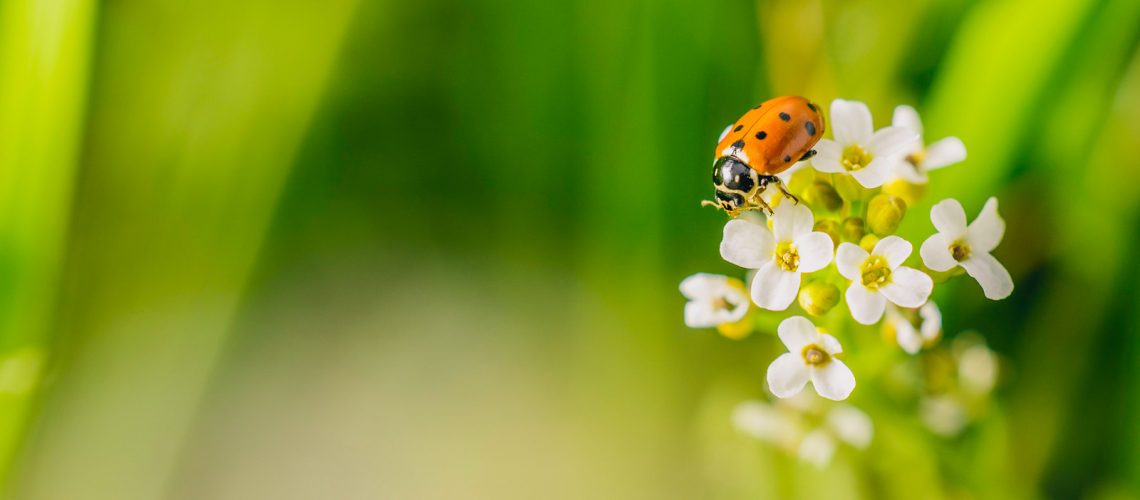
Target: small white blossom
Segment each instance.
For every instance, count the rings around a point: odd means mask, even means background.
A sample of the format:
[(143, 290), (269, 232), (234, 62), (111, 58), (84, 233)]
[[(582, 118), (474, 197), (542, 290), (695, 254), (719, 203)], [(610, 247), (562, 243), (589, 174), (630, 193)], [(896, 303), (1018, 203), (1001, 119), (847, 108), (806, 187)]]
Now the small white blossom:
[(722, 257), (729, 262), (745, 268), (758, 270), (751, 286), (751, 297), (757, 306), (771, 310), (785, 310), (793, 303), (801, 283), (801, 273), (809, 273), (821, 269), (831, 262), (833, 255), (832, 241), (826, 233), (812, 231), (814, 222), (811, 210), (803, 205), (787, 202), (779, 205), (774, 211), (772, 232), (762, 225), (738, 219), (731, 220), (726, 224), (720, 248)]
[(986, 297), (994, 300), (1003, 299), (1011, 294), (1014, 286), (1009, 272), (990, 254), (1004, 236), (1005, 224), (998, 212), (997, 198), (990, 197), (978, 217), (968, 226), (964, 209), (957, 200), (947, 199), (940, 202), (931, 209), (931, 219), (938, 232), (927, 239), (922, 245), (920, 251), (924, 264), (933, 271), (944, 272), (960, 266), (980, 284)]
[(927, 302), (933, 287), (933, 281), (928, 275), (912, 268), (901, 265), (912, 252), (912, 244), (897, 236), (889, 236), (879, 241), (870, 253), (859, 246), (851, 243), (842, 243), (836, 254), (836, 265), (840, 273), (852, 282), (844, 295), (852, 316), (857, 322), (868, 325), (876, 323), (881, 319), (888, 300), (901, 307), (916, 308)]
[(999, 370), (998, 360), (994, 353), (981, 342), (964, 348), (958, 354), (958, 368), (959, 384), (964, 392), (974, 395), (983, 395), (989, 393), (995, 386)]
[(778, 327), (778, 336), (789, 352), (781, 355), (768, 366), (767, 379), (770, 391), (779, 398), (788, 398), (801, 392), (809, 380), (819, 395), (825, 398), (838, 401), (846, 399), (854, 389), (856, 382), (852, 371), (841, 361), (834, 357), (842, 352), (842, 347), (833, 336), (821, 332), (807, 319), (801, 316), (794, 316), (784, 320)]
[(803, 398), (810, 393), (802, 393), (795, 397), (783, 400), (774, 405), (759, 401), (746, 401), (739, 404), (733, 412), (732, 419), (735, 428), (741, 433), (776, 446), (819, 468), (824, 468), (830, 463), (839, 444), (845, 443), (859, 450), (866, 449), (873, 436), (873, 423), (865, 413), (854, 407), (846, 404), (831, 404), (828, 410), (817, 397)]
[(680, 285), (680, 291), (689, 300), (684, 309), (684, 320), (686, 325), (692, 328), (708, 328), (727, 323), (733, 323), (742, 319), (748, 311), (749, 301), (741, 281), (721, 275), (702, 273), (698, 273), (684, 279)]
[(905, 128), (893, 126), (874, 131), (871, 113), (863, 102), (835, 99), (831, 106), (831, 118), (834, 140), (820, 139), (815, 147), (817, 154), (811, 160), (813, 167), (820, 172), (850, 174), (864, 187), (870, 189), (882, 186), (898, 168), (898, 163), (902, 162), (905, 149), (915, 141), (915, 133)]
[(966, 410), (957, 399), (949, 395), (942, 395), (921, 399), (919, 413), (921, 419), (928, 429), (935, 433), (945, 437), (951, 437), (960, 433), (969, 422), (969, 416)]
[(906, 314), (897, 307), (889, 304), (886, 309), (887, 323), (894, 332), (897, 344), (905, 351), (910, 354), (916, 354), (926, 344), (937, 338), (941, 330), (941, 313), (933, 301), (929, 301), (917, 310), (917, 316), (920, 321), (917, 327)]
[(896, 127), (901, 127), (911, 131), (918, 136), (903, 150), (905, 161), (897, 163), (896, 176), (915, 184), (924, 184), (928, 182), (928, 172), (963, 161), (966, 157), (966, 148), (960, 139), (956, 137), (947, 137), (939, 140), (926, 147), (923, 142), (923, 125), (917, 111), (910, 106), (900, 105), (895, 108), (892, 125)]

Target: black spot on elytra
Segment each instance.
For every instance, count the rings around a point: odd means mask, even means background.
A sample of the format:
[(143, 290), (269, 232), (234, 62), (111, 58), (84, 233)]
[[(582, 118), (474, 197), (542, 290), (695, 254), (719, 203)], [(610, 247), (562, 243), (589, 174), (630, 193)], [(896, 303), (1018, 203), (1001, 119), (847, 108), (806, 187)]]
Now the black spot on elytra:
[(814, 136), (816, 132), (816, 129), (815, 124), (809, 121), (805, 123), (805, 128), (809, 134), (809, 135)]
[(737, 125), (733, 130), (733, 132), (739, 132), (743, 127), (743, 125)]
[(811, 111), (816, 112), (817, 110), (816, 106), (812, 103), (808, 102), (807, 106)]
[(742, 140), (738, 140), (731, 145), (732, 148), (737, 149), (743, 149), (746, 143)]
[(760, 131), (755, 134), (756, 139), (762, 140), (766, 138), (768, 134), (764, 131)]
[(787, 154), (784, 158), (784, 162), (786, 163), (791, 161), (791, 157), (788, 155)]
[(779, 118), (783, 121), (787, 122), (790, 121), (791, 117), (788, 113), (784, 112), (780, 112), (779, 114)]

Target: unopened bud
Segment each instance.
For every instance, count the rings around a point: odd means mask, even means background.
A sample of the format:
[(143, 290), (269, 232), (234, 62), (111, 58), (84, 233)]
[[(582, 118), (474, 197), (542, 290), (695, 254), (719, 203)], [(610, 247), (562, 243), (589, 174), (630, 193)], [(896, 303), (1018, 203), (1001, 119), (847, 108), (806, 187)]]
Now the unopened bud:
[(842, 236), (845, 241), (859, 242), (865, 234), (864, 222), (861, 218), (855, 217), (849, 217), (843, 221), (842, 228)]
[(867, 215), (867, 224), (872, 232), (880, 236), (885, 236), (895, 233), (906, 212), (906, 203), (902, 198), (886, 194), (879, 194), (869, 201)]
[(840, 242), (841, 227), (837, 221), (830, 219), (820, 219), (815, 222), (813, 230), (827, 234), (831, 239), (834, 247), (838, 246)]
[(833, 186), (825, 181), (816, 180), (804, 190), (802, 197), (810, 206), (830, 211), (838, 210), (842, 205), (843, 201)]
[(867, 234), (858, 242), (859, 246), (868, 252), (871, 252), (880, 240), (880, 238), (873, 234)]
[(825, 314), (838, 304), (839, 298), (839, 290), (835, 285), (826, 282), (816, 281), (805, 285), (798, 294), (798, 301), (801, 307), (811, 315), (818, 316)]
[(923, 184), (914, 184), (902, 179), (896, 179), (885, 184), (882, 188), (883, 193), (901, 198), (904, 201), (909, 205), (915, 205), (925, 194), (927, 190), (927, 185)]

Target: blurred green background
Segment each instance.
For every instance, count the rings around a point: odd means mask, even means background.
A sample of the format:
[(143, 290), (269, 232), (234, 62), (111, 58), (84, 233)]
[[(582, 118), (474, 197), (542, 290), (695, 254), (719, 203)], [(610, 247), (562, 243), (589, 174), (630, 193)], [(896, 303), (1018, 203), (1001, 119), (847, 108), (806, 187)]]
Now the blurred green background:
[[(1140, 498), (1140, 261), (1140, 3), (1135, 0), (716, 1), (220, 1), (2, 0), (0, 15), (0, 487), (12, 499), (712, 498)], [(728, 413), (742, 399), (762, 397), (765, 366), (783, 348), (765, 331), (740, 342), (683, 327), (678, 282), (696, 271), (738, 273), (716, 253), (724, 215), (698, 205), (711, 195), (711, 147), (722, 128), (760, 100), (787, 94), (866, 101), (882, 127), (896, 104), (914, 104), (925, 118), (928, 140), (957, 134), (969, 149), (969, 160), (934, 174), (926, 205), (914, 207), (901, 232), (916, 239), (929, 235), (928, 205), (945, 197), (959, 198), (973, 217), (987, 196), (998, 195), (1009, 230), (996, 256), (1010, 268), (1018, 288), (1005, 302), (986, 302), (973, 282), (958, 281), (939, 291), (947, 333), (977, 329), (1004, 358), (1004, 377), (989, 415), (956, 439), (936, 438), (876, 395), (875, 380), (861, 380), (854, 401), (875, 418), (876, 438), (867, 452), (842, 454), (822, 472), (733, 432)]]

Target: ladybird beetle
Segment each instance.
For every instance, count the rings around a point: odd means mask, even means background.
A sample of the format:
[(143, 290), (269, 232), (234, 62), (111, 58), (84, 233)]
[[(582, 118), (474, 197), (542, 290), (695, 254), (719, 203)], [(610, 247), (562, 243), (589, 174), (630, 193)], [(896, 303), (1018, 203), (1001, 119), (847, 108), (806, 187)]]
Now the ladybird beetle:
[(718, 206), (734, 217), (743, 211), (760, 208), (772, 215), (772, 209), (760, 196), (770, 184), (776, 185), (784, 196), (798, 202), (776, 175), (788, 169), (797, 161), (806, 160), (815, 154), (814, 146), (824, 133), (824, 122), (818, 106), (802, 97), (784, 96), (768, 100), (746, 112), (740, 119), (727, 127), (721, 135), (714, 153), (713, 177), (716, 202), (706, 201), (702, 204)]

